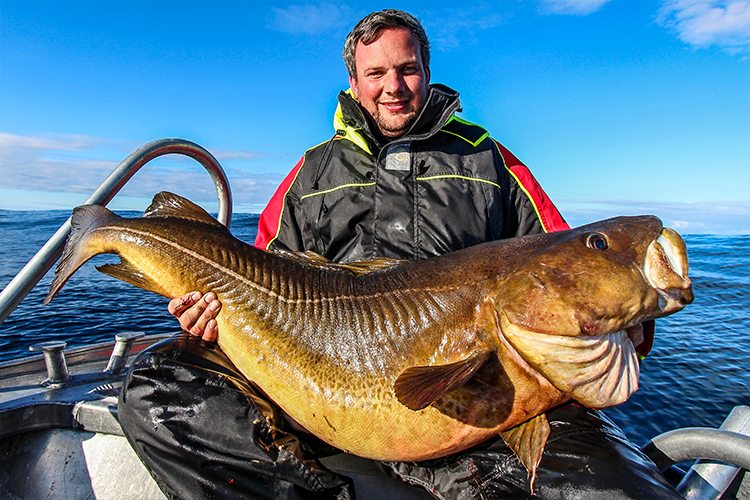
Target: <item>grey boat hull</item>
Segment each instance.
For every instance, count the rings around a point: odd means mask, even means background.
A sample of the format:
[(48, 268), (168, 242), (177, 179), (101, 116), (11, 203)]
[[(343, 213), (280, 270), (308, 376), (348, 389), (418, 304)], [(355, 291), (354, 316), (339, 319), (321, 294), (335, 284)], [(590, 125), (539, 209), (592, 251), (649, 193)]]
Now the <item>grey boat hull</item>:
[[(166, 498), (139, 459), (124, 436), (118, 420), (117, 406), (126, 368), (135, 356), (149, 346), (170, 335), (142, 337), (134, 341), (119, 370), (107, 372), (115, 347), (114, 343), (98, 344), (66, 352), (64, 365), (70, 379), (59, 383), (49, 383), (50, 374), (61, 369), (48, 370), (42, 355), (30, 356), (21, 360), (0, 363), (0, 498), (32, 500), (37, 499), (160, 500)], [(321, 458), (321, 462), (328, 468), (353, 479), (359, 500), (402, 499), (424, 500), (432, 498), (427, 491), (407, 484), (386, 474), (383, 466), (376, 462), (341, 453)]]

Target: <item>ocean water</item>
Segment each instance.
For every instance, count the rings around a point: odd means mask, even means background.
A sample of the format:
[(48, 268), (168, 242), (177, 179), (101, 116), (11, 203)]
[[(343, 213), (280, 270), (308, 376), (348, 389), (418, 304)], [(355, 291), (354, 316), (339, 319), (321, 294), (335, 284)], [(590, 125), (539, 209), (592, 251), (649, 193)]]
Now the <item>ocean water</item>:
[[(695, 302), (684, 310), (670, 317), (658, 320), (654, 349), (642, 365), (639, 391), (626, 403), (606, 411), (636, 444), (642, 444), (655, 435), (676, 428), (698, 426), (718, 427), (734, 405), (750, 405), (750, 236), (685, 235), (690, 262), (690, 275), (694, 282)], [(69, 347), (113, 340), (117, 332), (142, 331), (151, 334), (175, 332), (179, 327), (166, 310), (167, 300), (102, 274), (90, 263), (81, 268), (48, 306), (41, 305), (52, 277), (50, 271), (0, 327), (0, 362), (29, 355), (28, 345), (52, 339), (67, 341)], [(0, 211), (0, 288), (4, 287), (68, 217), (68, 211)], [(258, 217), (250, 214), (235, 214), (232, 223), (233, 234), (246, 241), (254, 241)], [(113, 256), (99, 256), (92, 260), (95, 265), (113, 261)], [(122, 212), (124, 216), (137, 216), (141, 214)]]

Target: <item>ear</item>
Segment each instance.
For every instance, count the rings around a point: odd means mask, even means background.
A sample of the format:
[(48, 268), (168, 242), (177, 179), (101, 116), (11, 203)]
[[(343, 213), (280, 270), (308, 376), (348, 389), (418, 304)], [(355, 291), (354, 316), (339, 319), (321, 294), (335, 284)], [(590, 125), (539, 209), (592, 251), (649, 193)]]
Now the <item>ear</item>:
[(429, 86), (431, 79), (431, 74), (430, 69), (431, 68), (427, 67), (425, 69), (425, 74), (427, 86)]
[(352, 94), (355, 99), (359, 100), (358, 93), (358, 83), (355, 77), (351, 76), (350, 75), (349, 80), (350, 87), (352, 90)]

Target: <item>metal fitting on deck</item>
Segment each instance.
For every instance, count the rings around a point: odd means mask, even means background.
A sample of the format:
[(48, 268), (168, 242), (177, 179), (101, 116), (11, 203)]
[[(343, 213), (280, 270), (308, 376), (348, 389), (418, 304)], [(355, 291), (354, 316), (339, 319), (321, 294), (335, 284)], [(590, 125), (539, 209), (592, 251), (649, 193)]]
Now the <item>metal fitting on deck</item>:
[(43, 351), (44, 357), (48, 378), (41, 385), (60, 385), (70, 380), (64, 353), (64, 350), (67, 344), (63, 341), (48, 341), (29, 346), (30, 351), (34, 352)]
[(128, 332), (115, 335), (116, 343), (111, 354), (108, 364), (104, 371), (109, 374), (117, 374), (124, 371), (127, 358), (135, 341), (145, 336), (145, 332)]

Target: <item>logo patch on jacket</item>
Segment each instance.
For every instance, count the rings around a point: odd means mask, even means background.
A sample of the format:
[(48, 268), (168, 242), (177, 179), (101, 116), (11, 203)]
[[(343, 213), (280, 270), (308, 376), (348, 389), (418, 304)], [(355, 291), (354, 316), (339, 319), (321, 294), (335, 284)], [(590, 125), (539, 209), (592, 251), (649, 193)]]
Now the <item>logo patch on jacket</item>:
[(411, 171), (410, 158), (410, 142), (405, 143), (398, 143), (389, 146), (387, 151), (385, 168), (388, 170), (405, 171)]

